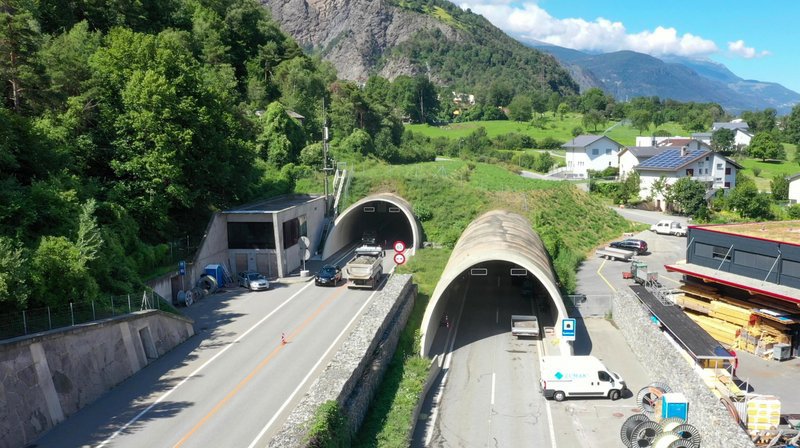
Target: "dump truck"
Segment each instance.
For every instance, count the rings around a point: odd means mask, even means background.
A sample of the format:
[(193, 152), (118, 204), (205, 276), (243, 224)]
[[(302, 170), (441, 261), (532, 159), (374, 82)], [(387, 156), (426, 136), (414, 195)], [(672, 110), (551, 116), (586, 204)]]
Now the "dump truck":
[(539, 325), (537, 317), (533, 315), (511, 315), (511, 334), (518, 337), (539, 337)]
[(384, 252), (380, 246), (372, 246), (366, 245), (357, 248), (353, 259), (345, 265), (344, 273), (348, 280), (348, 288), (364, 288), (375, 289), (379, 283), (382, 273), (382, 259)]

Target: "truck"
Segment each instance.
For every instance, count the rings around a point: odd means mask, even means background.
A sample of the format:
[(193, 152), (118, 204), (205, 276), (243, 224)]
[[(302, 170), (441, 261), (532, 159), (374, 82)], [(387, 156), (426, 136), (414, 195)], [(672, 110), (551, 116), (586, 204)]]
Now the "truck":
[(631, 263), (630, 272), (631, 276), (636, 283), (643, 285), (656, 285), (659, 283), (658, 278), (658, 272), (649, 272), (647, 264), (641, 261), (634, 261)]
[(615, 400), (619, 399), (628, 389), (625, 381), (620, 375), (610, 370), (597, 358), (593, 356), (542, 356), (541, 361), (540, 387), (545, 398), (557, 401), (562, 401), (569, 397), (605, 397)]
[(373, 246), (365, 245), (357, 248), (353, 259), (345, 265), (344, 272), (348, 280), (348, 288), (364, 288), (375, 289), (379, 283), (382, 273), (382, 258), (384, 254), (383, 248), (379, 246)]
[(596, 254), (601, 257), (612, 260), (616, 260), (629, 261), (635, 255), (635, 251), (628, 250), (610, 247), (610, 246), (604, 247), (606, 248), (596, 250)]
[(679, 222), (670, 220), (660, 220), (657, 224), (653, 224), (650, 229), (652, 231), (658, 234), (665, 234), (677, 236), (686, 236), (687, 232), (687, 228)]
[(538, 337), (540, 332), (538, 320), (536, 316), (532, 315), (511, 315), (511, 332), (513, 336), (522, 337)]

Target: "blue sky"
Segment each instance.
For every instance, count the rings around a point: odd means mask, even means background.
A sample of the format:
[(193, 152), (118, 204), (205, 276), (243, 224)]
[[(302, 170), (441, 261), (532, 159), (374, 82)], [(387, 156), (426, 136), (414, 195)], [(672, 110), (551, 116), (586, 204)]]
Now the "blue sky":
[(596, 52), (607, 52), (627, 49), (649, 54), (654, 56), (675, 55), (720, 62), (741, 78), (779, 83), (800, 93), (800, 0), (767, 0), (759, 2), (736, 0), (659, 0), (612, 0), (608, 1), (590, 0), (469, 0), (453, 2), (462, 7), (483, 15), (494, 24), (519, 40), (538, 40), (573, 49)]

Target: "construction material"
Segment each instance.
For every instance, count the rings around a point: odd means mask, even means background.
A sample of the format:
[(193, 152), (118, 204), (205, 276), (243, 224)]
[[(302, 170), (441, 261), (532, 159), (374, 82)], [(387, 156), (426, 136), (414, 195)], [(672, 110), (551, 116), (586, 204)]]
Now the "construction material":
[(701, 442), (701, 438), (699, 432), (692, 424), (684, 423), (674, 428), (672, 432), (678, 434), (682, 439), (691, 443), (693, 447), (700, 447)]
[(650, 420), (646, 415), (642, 414), (634, 414), (627, 418), (623, 424), (620, 431), (621, 441), (629, 448), (633, 448), (631, 444), (631, 438), (633, 431), (640, 423), (645, 422)]
[(746, 423), (748, 431), (752, 431), (769, 430), (777, 428), (780, 423), (781, 402), (777, 397), (771, 396), (764, 395), (752, 397), (748, 399), (746, 408), (747, 410), (747, 418)]
[(655, 415), (657, 403), (663, 394), (671, 392), (671, 388), (666, 384), (658, 382), (654, 382), (640, 389), (636, 397), (636, 402), (643, 413), (649, 417)]
[(540, 333), (539, 325), (537, 317), (533, 315), (511, 315), (511, 332), (513, 336), (522, 337), (538, 337)]
[(650, 447), (657, 436), (663, 432), (663, 428), (656, 422), (650, 421), (646, 421), (639, 424), (633, 429), (630, 442), (633, 447)]

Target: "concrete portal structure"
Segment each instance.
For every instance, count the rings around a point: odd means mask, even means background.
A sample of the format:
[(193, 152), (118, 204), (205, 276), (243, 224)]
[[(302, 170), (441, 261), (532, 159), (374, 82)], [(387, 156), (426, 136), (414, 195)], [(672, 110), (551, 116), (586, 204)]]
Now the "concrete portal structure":
[(412, 255), (416, 248), (421, 246), (422, 240), (422, 229), (413, 212), (411, 205), (399, 196), (389, 193), (382, 193), (368, 196), (352, 205), (339, 215), (328, 235), (322, 255), (322, 259), (327, 259), (353, 242), (360, 241), (364, 231), (373, 231), (377, 233), (377, 239), (385, 248), (390, 249), (393, 242), (399, 240), (403, 241)]
[[(421, 326), (422, 335), (421, 348), (423, 356), (429, 356), (444, 311), (450, 298), (455, 295), (466, 281), (466, 275), (485, 275), (490, 269), (500, 267), (506, 275), (519, 276), (523, 279), (534, 283), (534, 298), (531, 304), (531, 314), (535, 307), (554, 310), (554, 328), (560, 329), (562, 320), (567, 317), (567, 311), (556, 283), (549, 256), (539, 236), (533, 231), (529, 222), (522, 216), (506, 211), (495, 210), (482, 215), (470, 224), (462, 234), (456, 245), (428, 304)], [(562, 339), (559, 343), (561, 354), (572, 355), (572, 344)]]

